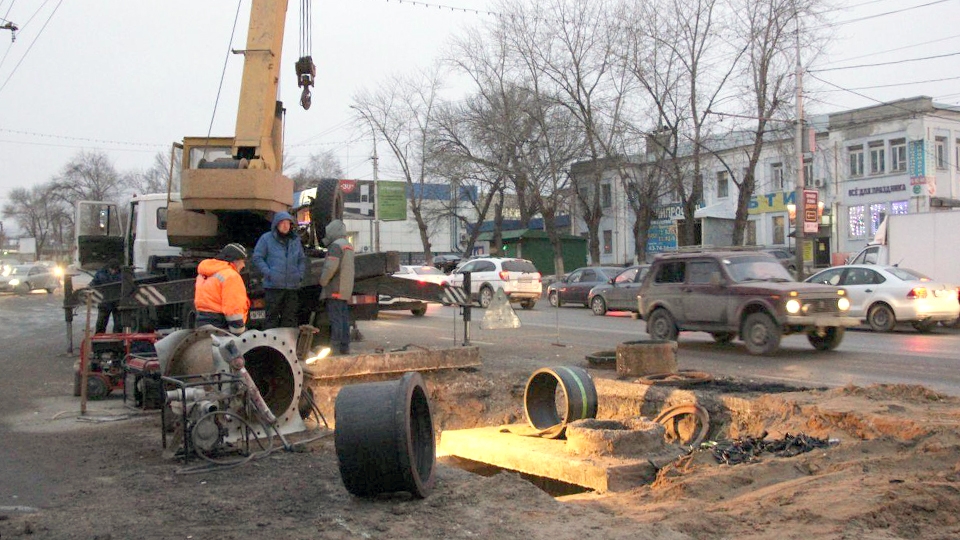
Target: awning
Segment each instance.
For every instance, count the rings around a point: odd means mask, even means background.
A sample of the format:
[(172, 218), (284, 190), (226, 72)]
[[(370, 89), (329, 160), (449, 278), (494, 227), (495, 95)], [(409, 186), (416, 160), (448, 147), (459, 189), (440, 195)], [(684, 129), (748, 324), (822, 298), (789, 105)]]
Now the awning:
[(729, 202), (720, 202), (697, 209), (694, 215), (695, 219), (709, 218), (730, 219), (735, 219), (735, 208)]

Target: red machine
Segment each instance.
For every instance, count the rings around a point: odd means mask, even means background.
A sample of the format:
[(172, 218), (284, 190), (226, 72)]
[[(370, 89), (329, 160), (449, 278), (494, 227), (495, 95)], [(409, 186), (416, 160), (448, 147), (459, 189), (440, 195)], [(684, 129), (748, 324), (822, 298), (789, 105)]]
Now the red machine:
[(75, 366), (74, 396), (80, 396), (82, 375), (85, 365), (89, 362), (89, 370), (87, 384), (87, 397), (94, 400), (106, 398), (114, 389), (125, 389), (126, 360), (134, 355), (142, 363), (141, 370), (145, 373), (150, 367), (148, 362), (143, 362), (143, 358), (155, 356), (154, 344), (160, 336), (154, 333), (122, 333), (110, 334), (104, 333), (91, 336), (90, 347), (85, 342), (81, 348), (80, 358)]

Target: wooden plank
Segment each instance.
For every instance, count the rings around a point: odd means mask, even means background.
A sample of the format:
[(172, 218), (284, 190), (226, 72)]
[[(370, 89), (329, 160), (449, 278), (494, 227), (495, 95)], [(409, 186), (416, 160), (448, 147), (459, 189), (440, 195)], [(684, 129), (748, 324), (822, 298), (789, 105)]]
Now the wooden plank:
[(412, 349), (405, 351), (327, 357), (303, 368), (307, 376), (313, 379), (336, 379), (378, 374), (404, 373), (410, 371), (430, 371), (444, 369), (451, 369), (481, 366), (479, 346), (438, 349)]
[(652, 481), (656, 471), (646, 458), (633, 458), (590, 456), (578, 456), (568, 453), (565, 448), (565, 441), (523, 436), (501, 432), (501, 427), (486, 427), (471, 429), (442, 431), (437, 454), (457, 457), (491, 465), (505, 469), (556, 480), (588, 488), (600, 492), (629, 490)]

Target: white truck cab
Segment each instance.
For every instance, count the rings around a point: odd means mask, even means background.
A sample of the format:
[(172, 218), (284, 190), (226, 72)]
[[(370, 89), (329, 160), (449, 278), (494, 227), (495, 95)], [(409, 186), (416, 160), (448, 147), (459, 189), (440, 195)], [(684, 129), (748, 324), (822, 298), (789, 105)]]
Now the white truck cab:
[[(120, 259), (123, 264), (134, 266), (136, 273), (150, 270), (150, 259), (154, 256), (177, 256), (181, 254), (181, 248), (170, 246), (167, 235), (167, 217), (168, 195), (164, 193), (135, 196), (131, 199), (125, 227), (122, 223), (122, 215), (116, 203), (99, 201), (82, 201), (77, 204), (76, 229), (76, 268), (90, 272), (95, 271), (111, 260)], [(179, 194), (174, 193), (169, 196), (170, 201), (179, 201)]]
[[(147, 194), (134, 197), (130, 204), (130, 220), (126, 235), (126, 244), (128, 261), (138, 271), (146, 271), (149, 266), (150, 256), (177, 256), (181, 254), (181, 248), (170, 246), (167, 235), (167, 214), (168, 198), (167, 194)], [(179, 193), (170, 194), (170, 200), (179, 202)]]

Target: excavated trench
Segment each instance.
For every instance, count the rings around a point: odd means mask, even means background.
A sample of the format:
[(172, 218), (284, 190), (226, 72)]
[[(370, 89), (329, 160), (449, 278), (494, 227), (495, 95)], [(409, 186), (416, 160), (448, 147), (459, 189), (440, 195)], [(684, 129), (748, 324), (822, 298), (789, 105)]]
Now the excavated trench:
[[(704, 435), (710, 441), (733, 439), (747, 436), (758, 437), (765, 433), (797, 431), (808, 424), (811, 412), (786, 397), (825, 390), (719, 377), (691, 386), (654, 386), (616, 379), (616, 373), (601, 369), (589, 369), (599, 397), (595, 424), (577, 425), (580, 435), (574, 442), (550, 441), (555, 446), (567, 445), (570, 456), (616, 464), (631, 460), (652, 462), (657, 466), (629, 476), (629, 481), (637, 484), (652, 483), (659, 468), (685, 453), (679, 443), (690, 442), (702, 427), (693, 415), (680, 415), (665, 429), (652, 421), (664, 410), (678, 405), (695, 404), (707, 412), (709, 418)], [(454, 455), (442, 455), (444, 433), (527, 423), (524, 411), (524, 391), (530, 374), (525, 372), (489, 373), (474, 368), (423, 373), (429, 395), (434, 425), (441, 443), (441, 462), (481, 475), (490, 476), (511, 469), (554, 497), (592, 490), (574, 482), (563, 481), (564, 475), (539, 475), (525, 473), (518, 468), (477, 461)], [(340, 388), (345, 384), (395, 379), (395, 374), (350, 380), (309, 381), (319, 408), (328, 419), (333, 418), (333, 405)], [(854, 420), (831, 419), (828, 414), (813, 414), (822, 425), (857, 424)], [(651, 425), (659, 429), (654, 438), (668, 442), (659, 446), (650, 442)], [(647, 441), (626, 440), (644, 428)], [(557, 398), (558, 412), (565, 406), (564, 396), (558, 389)]]

